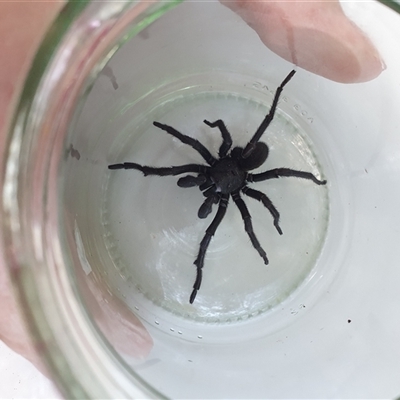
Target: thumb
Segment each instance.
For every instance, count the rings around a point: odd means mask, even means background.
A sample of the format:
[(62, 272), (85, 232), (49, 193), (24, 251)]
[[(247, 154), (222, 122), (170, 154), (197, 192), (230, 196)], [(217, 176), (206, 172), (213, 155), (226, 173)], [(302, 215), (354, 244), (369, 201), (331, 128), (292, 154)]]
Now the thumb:
[(324, 0), (313, 2), (305, 2), (300, 0), (286, 1), (276, 1), (222, 0), (222, 3), (240, 15), (258, 34), (263, 43), (274, 52), (289, 61), (309, 71), (338, 82), (347, 83), (364, 82), (373, 79), (379, 75), (385, 67), (376, 48), (364, 33), (352, 22), (347, 18), (337, 0), (330, 1)]

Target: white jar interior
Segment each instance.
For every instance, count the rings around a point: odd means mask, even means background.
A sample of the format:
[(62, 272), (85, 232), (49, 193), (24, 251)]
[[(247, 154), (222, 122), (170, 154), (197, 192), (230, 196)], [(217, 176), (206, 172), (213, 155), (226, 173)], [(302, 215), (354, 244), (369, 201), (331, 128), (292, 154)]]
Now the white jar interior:
[(176, 185), (177, 177), (145, 177), (139, 171), (109, 171), (107, 165), (127, 161), (156, 167), (203, 162), (194, 150), (154, 127), (153, 121), (163, 122), (196, 139), (216, 154), (221, 141), (220, 133), (201, 122), (223, 118), (237, 146), (246, 144), (268, 111), (276, 88), (293, 67), (266, 49), (257, 36), (239, 17), (217, 2), (185, 2), (170, 11), (129, 39), (110, 59), (75, 109), (64, 144), (64, 157), (59, 170), (63, 185), (60, 206), (64, 221), (60, 228), (73, 235), (62, 251), (80, 255), (70, 260), (72, 276), (92, 273), (142, 321), (155, 345), (146, 359), (136, 359), (121, 352), (117, 356), (153, 389), (170, 398), (198, 398), (393, 397), (400, 392), (398, 381), (400, 366), (396, 335), (400, 327), (397, 316), (398, 288), (399, 190), (400, 149), (398, 107), (400, 103), (398, 35), (400, 31), (399, 16), (379, 3), (343, 3), (346, 12), (367, 32), (378, 47), (388, 67), (378, 79), (364, 84), (345, 85), (332, 82), (299, 69), (285, 88), (274, 120), (261, 140), (270, 146), (270, 155), (261, 170), (284, 167), (308, 171), (329, 182), (324, 187), (296, 178), (283, 178), (251, 186), (268, 194), (281, 214), (282, 237), (278, 234), (266, 209), (253, 199), (245, 199), (253, 219), (254, 229), (271, 262), (266, 267), (246, 236), (240, 214), (232, 202), (207, 252), (202, 287), (192, 306), (188, 300), (195, 277), (194, 261), (201, 240), (212, 217), (200, 221), (196, 213), (204, 198), (197, 188), (183, 189)]

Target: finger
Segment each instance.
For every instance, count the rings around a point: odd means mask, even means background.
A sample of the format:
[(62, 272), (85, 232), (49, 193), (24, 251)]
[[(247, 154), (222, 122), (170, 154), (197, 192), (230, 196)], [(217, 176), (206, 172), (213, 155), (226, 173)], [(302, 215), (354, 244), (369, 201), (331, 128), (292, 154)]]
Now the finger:
[(46, 374), (45, 368), (44, 368), (29, 336), (20, 315), (20, 311), (13, 295), (11, 282), (10, 282), (5, 269), (1, 264), (0, 267), (0, 340), (16, 352), (24, 357), (34, 364), (41, 372)]
[[(24, 79), (36, 50), (45, 32), (63, 5), (62, 1), (49, 1), (43, 2), (0, 2), (0, 51), (1, 56), (0, 69), (0, 149), (2, 149), (6, 138), (6, 129), (10, 119), (11, 113)], [(29, 360), (44, 373), (44, 369), (36, 353), (28, 335), (12, 290), (12, 286), (7, 274), (5, 261), (0, 258), (0, 339), (15, 351)]]
[(307, 70), (337, 82), (348, 83), (368, 81), (378, 76), (385, 67), (377, 50), (368, 37), (352, 22), (345, 16), (338, 1), (334, 0), (322, 0), (314, 2), (306, 2), (299, 0), (287, 1), (276, 1), (222, 0), (223, 3), (241, 16), (258, 34), (263, 43), (273, 51), (285, 59)]
[[(28, 71), (37, 48), (43, 36), (51, 23), (65, 2), (50, 0), (46, 2), (0, 2), (0, 36), (7, 39), (0, 42), (0, 51), (2, 55), (2, 61), (0, 65), (0, 116), (0, 148), (2, 147), (13, 106), (22, 87), (23, 81)], [(144, 327), (123, 302), (108, 293), (105, 287), (93, 280), (93, 276), (83, 277), (85, 283), (82, 288), (88, 306), (93, 312), (93, 316), (104, 334), (117, 350), (131, 356), (142, 357), (148, 354), (152, 346), (152, 340)], [(11, 348), (28, 359), (43, 371), (40, 360), (35, 351), (30, 338), (21, 319), (19, 309), (11, 291), (11, 285), (6, 272), (4, 260), (0, 260), (0, 338)], [(36, 348), (40, 348), (41, 344), (35, 341)]]
[(29, 1), (21, 2), (4, 2), (0, 1), (0, 39), (0, 52), (1, 56), (0, 69), (0, 129), (1, 139), (4, 139), (6, 124), (13, 105), (11, 100), (16, 100), (18, 93), (21, 89), (24, 78), (28, 71), (34, 55), (38, 47), (43, 36), (53, 20), (62, 7), (65, 2), (49, 0), (44, 2)]

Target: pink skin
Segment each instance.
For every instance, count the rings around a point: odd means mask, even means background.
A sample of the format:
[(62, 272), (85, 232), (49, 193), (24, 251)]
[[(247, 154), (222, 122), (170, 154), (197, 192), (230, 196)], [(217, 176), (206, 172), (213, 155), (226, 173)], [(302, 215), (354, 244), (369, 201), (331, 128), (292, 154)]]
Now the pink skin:
[[(258, 34), (265, 45), (284, 58), (303, 68), (337, 82), (350, 83), (367, 81), (376, 77), (383, 71), (384, 65), (377, 51), (368, 38), (350, 21), (344, 15), (337, 1), (324, 0), (312, 2), (304, 2), (300, 0), (269, 2), (241, 0), (223, 2), (228, 7), (238, 13)], [(33, 56), (46, 30), (63, 5), (62, 1), (49, 0), (45, 2), (26, 1), (22, 2), (0, 2), (0, 53), (2, 57), (0, 64), (0, 151), (2, 151), (11, 114)], [(145, 357), (153, 346), (151, 338), (143, 326), (122, 302), (110, 295), (93, 278), (86, 281), (88, 300), (97, 321), (110, 341), (121, 351), (135, 357)], [(0, 338), (13, 349), (31, 361), (42, 370), (41, 365), (19, 315), (17, 305), (11, 291), (11, 286), (4, 261), (0, 263)]]
[(278, 55), (294, 64), (331, 80), (343, 83), (352, 83), (368, 81), (378, 76), (385, 67), (377, 50), (365, 34), (352, 22), (344, 14), (338, 1), (331, 0), (309, 1), (300, 0), (280, 1), (221, 0), (223, 4), (239, 14), (258, 34), (263, 43)]

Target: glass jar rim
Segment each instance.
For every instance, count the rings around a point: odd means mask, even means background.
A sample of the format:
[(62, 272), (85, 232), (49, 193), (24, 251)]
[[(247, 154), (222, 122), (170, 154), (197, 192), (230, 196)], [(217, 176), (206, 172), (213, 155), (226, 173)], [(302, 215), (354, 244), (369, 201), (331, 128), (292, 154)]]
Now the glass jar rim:
[[(57, 236), (57, 211), (54, 205), (57, 200), (57, 174), (59, 162), (62, 158), (63, 141), (68, 129), (63, 123), (69, 110), (76, 106), (80, 94), (85, 92), (104, 65), (120, 46), (181, 1), (94, 2), (89, 0), (67, 2), (45, 36), (36, 54), (25, 82), (8, 134), (4, 155), (4, 179), (2, 205), (4, 257), (17, 295), (21, 311), (38, 352), (56, 384), (67, 398), (164, 398), (161, 394), (151, 387), (129, 368), (105, 342), (93, 325), (81, 304), (78, 293), (73, 289), (68, 271), (63, 262), (60, 240)], [(63, 115), (58, 115), (53, 106), (62, 99), (64, 103)], [(52, 241), (51, 249), (46, 247), (50, 236)], [(73, 83), (69, 88), (67, 78)], [(71, 69), (75, 72), (71, 79)]]
[[(26, 145), (27, 136), (25, 132), (39, 129), (41, 122), (31, 116), (34, 111), (44, 111), (40, 95), (41, 91), (48, 89), (43, 82), (43, 78), (56, 60), (55, 54), (60, 52), (60, 45), (76, 21), (94, 3), (89, 0), (77, 2), (70, 0), (60, 14), (40, 46), (23, 89), (7, 139), (2, 211), (3, 215), (3, 236), (5, 257), (9, 262), (9, 268), (18, 292), (21, 306), (33, 337), (40, 343), (50, 344), (42, 353), (48, 366), (55, 371), (53, 376), (67, 397), (102, 397), (115, 396), (108, 391), (110, 386), (106, 387), (109, 382), (104, 382), (104, 387), (96, 388), (94, 393), (90, 391), (92, 386), (89, 375), (81, 377), (87, 387), (77, 389), (77, 374), (66, 361), (59, 350), (60, 341), (55, 338), (57, 332), (50, 326), (48, 316), (39, 308), (43, 301), (32, 281), (51, 292), (45, 279), (33, 265), (27, 263), (22, 253), (27, 251), (31, 256), (43, 251), (32, 234), (33, 245), (28, 243), (21, 237), (25, 224), (20, 206), (23, 201), (19, 192), (24, 183), (28, 184), (20, 175), (29, 165), (20, 150), (24, 147), (27, 152), (32, 144)], [(137, 376), (132, 386), (129, 373), (115, 379), (114, 393), (124, 394), (129, 393), (135, 396), (161, 398), (161, 394), (157, 393)], [(152, 12), (151, 17), (140, 26), (130, 32), (130, 36), (135, 34), (144, 27), (181, 1), (161, 2)], [(400, 2), (396, 0), (377, 0), (383, 4), (400, 13)], [(127, 8), (136, 6), (131, 2), (115, 6), (115, 2), (109, 1), (116, 7), (113, 11), (114, 15), (123, 13)], [(103, 351), (104, 360), (120, 363), (120, 360), (113, 360), (109, 350), (97, 348), (98, 352)], [(58, 316), (53, 309), (54, 319), (52, 323), (62, 325), (62, 320), (57, 320)], [(86, 330), (87, 335), (95, 338), (96, 332)], [(109, 48), (108, 55), (112, 55), (117, 48)], [(67, 351), (71, 343), (66, 343), (63, 351)], [(99, 376), (105, 371), (100, 370), (95, 373)], [(85, 324), (85, 316), (82, 315), (81, 323)], [(123, 40), (130, 38), (129, 34)], [(71, 291), (70, 296), (76, 296)], [(31, 310), (36, 306), (35, 312)]]

